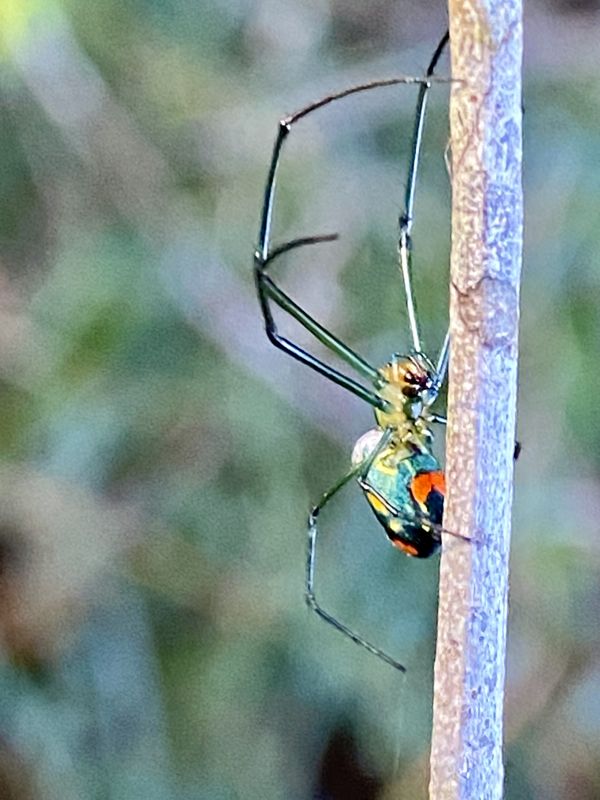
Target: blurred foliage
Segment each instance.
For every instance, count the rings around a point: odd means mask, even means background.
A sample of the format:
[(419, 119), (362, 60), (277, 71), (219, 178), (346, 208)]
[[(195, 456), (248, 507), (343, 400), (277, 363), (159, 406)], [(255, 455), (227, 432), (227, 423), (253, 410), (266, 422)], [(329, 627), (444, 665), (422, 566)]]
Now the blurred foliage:
[[(410, 670), (404, 679), (315, 620), (302, 603), (306, 513), (310, 503), (345, 470), (353, 441), (373, 423), (368, 407), (269, 348), (261, 328), (250, 267), (270, 149), (279, 117), (326, 93), (374, 76), (421, 72), (446, 23), (442, 5), (324, 0), (198, 3), (181, 0), (5, 0), (0, 7), (0, 600), (0, 797), (4, 800), (196, 800), (425, 798), (438, 566), (404, 558), (391, 550), (356, 489), (348, 488), (323, 518), (325, 537), (319, 575), (324, 603), (404, 660)], [(526, 251), (523, 294), (519, 437), (525, 447), (517, 468), (507, 713), (507, 800), (589, 800), (600, 796), (599, 613), (600, 419), (595, 406), (599, 353), (600, 241), (600, 84), (597, 77), (598, 4), (553, 4), (551, 12), (529, 3), (525, 84)], [(357, 350), (376, 363), (409, 344), (396, 265), (396, 226), (410, 142), (415, 91), (397, 86), (325, 108), (297, 126), (284, 154), (275, 223), (277, 239), (339, 230), (340, 242), (297, 251), (277, 266), (286, 289)], [(447, 138), (446, 89), (440, 84), (433, 93), (418, 188), (414, 237), (419, 311), (432, 352), (446, 327), (449, 191), (443, 156)]]

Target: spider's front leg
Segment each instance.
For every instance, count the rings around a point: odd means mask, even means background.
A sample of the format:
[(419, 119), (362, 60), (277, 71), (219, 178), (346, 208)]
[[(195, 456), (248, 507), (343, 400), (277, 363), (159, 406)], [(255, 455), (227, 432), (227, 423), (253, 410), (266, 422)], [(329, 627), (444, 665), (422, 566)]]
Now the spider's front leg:
[[(294, 249), (335, 239), (337, 235), (314, 236), (295, 239), (275, 248), (271, 249), (271, 232), (275, 199), (277, 173), (285, 141), (297, 122), (325, 106), (356, 94), (382, 87), (403, 84), (419, 85), (420, 91), (419, 98), (420, 107), (424, 107), (424, 101), (431, 84), (433, 69), (447, 39), (447, 34), (440, 44), (425, 78), (403, 76), (373, 81), (355, 86), (334, 94), (329, 95), (305, 107), (280, 121), (270, 163), (264, 195), (258, 242), (254, 257), (254, 269), (256, 285), (268, 337), (274, 345), (335, 383), (359, 396), (373, 407), (385, 411), (390, 405), (378, 395), (377, 391), (385, 384), (385, 380), (377, 369), (321, 325), (279, 288), (267, 273), (269, 265), (279, 256)], [(363, 386), (359, 382), (331, 367), (279, 333), (271, 309), (271, 301), (291, 316), (360, 375), (372, 384), (374, 391)], [(406, 234), (410, 231), (413, 189), (410, 188), (406, 216)], [(413, 171), (415, 171), (420, 147), (420, 133), (413, 155)], [(409, 184), (413, 185), (414, 176), (410, 175)]]
[(331, 367), (279, 333), (270, 306), (270, 300), (297, 321), (317, 339), (358, 372), (368, 379), (378, 389), (386, 382), (380, 372), (318, 322), (276, 285), (267, 271), (268, 266), (279, 256), (293, 249), (308, 245), (336, 240), (337, 234), (321, 236), (305, 237), (291, 241), (275, 249), (266, 257), (259, 246), (255, 254), (255, 280), (268, 339), (277, 347), (330, 380), (355, 394), (375, 408), (385, 410), (387, 404), (376, 392), (365, 387), (352, 378)]

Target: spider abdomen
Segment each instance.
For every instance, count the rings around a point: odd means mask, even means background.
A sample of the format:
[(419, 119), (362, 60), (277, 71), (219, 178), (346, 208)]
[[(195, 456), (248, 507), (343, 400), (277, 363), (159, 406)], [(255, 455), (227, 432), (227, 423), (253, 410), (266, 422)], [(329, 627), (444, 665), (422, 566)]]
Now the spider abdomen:
[(392, 544), (411, 556), (427, 558), (439, 550), (441, 542), (440, 530), (442, 522), (445, 488), (444, 475), (436, 458), (430, 453), (418, 452), (394, 459), (394, 453), (387, 450), (375, 459), (360, 484), (375, 515), (384, 528)]

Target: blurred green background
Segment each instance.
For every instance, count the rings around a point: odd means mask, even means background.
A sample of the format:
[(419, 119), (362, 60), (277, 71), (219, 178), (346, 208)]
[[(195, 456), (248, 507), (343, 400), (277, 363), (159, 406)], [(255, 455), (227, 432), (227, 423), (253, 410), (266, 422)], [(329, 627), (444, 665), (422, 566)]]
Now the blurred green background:
[[(176, 0), (0, 0), (0, 799), (5, 800), (388, 800), (426, 798), (438, 561), (415, 562), (392, 550), (356, 488), (350, 486), (323, 515), (324, 542), (319, 577), (323, 602), (409, 666), (404, 678), (317, 621), (303, 605), (305, 525), (308, 506), (345, 471), (354, 440), (373, 424), (370, 408), (268, 346), (250, 275), (264, 181), (278, 118), (325, 94), (359, 81), (398, 73), (421, 74), (446, 24), (443, 4), (309, 0), (224, 0), (212, 4)], [(526, 245), (522, 307), (519, 431), (524, 450), (517, 466), (506, 723), (507, 800), (594, 800), (600, 797), (600, 416), (597, 408), (600, 350), (600, 106), (598, 2), (529, 2), (526, 21), (525, 104)], [(301, 122), (290, 138), (282, 166), (274, 239), (340, 231), (340, 242), (298, 251), (276, 265), (283, 287), (375, 364), (409, 345), (396, 262), (397, 230), (416, 92), (401, 86), (348, 99)], [(418, 189), (414, 235), (417, 291), (426, 343), (434, 353), (446, 324), (450, 194), (443, 158), (447, 137), (447, 89), (433, 88)], [(283, 321), (284, 330), (308, 345), (305, 335)]]

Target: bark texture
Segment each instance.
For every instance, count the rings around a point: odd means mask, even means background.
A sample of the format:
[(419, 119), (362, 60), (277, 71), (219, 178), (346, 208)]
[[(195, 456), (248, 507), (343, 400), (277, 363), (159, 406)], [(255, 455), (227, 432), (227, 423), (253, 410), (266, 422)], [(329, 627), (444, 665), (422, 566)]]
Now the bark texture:
[(522, 249), (521, 106), (522, 19), (520, 3), (512, 0), (450, 0), (450, 23), (453, 84), (450, 107), (453, 185), (451, 287), (451, 353), (448, 409), (446, 529), (471, 537), (471, 542), (445, 535), (441, 565), (430, 792), (430, 800), (500, 800), (503, 794), (502, 732), (508, 585), (508, 571), (516, 402), (519, 281)]

